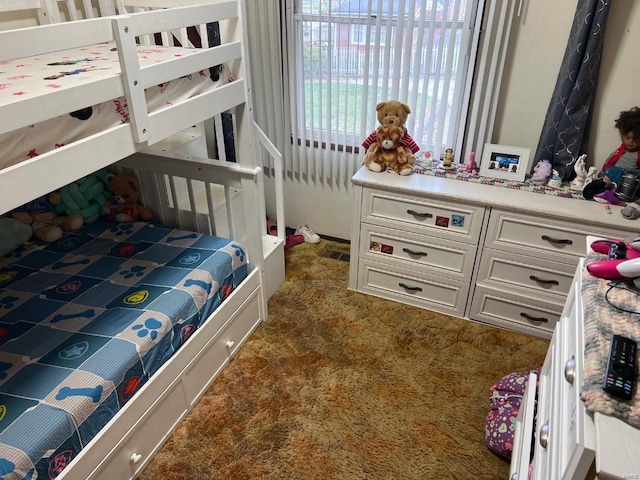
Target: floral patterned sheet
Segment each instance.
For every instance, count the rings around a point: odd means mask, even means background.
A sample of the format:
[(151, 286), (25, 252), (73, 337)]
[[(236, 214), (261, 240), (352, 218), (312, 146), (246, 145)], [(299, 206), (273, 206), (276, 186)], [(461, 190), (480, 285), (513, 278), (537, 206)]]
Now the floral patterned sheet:
[(145, 223), (119, 224), (96, 221), (54, 243), (21, 247), (1, 258), (0, 279), (0, 477), (6, 479), (54, 478), (194, 332), (247, 275), (246, 255), (241, 245), (227, 239), (160, 227)]
[[(120, 74), (120, 65), (114, 43), (105, 43), (15, 60), (0, 62), (0, 106), (14, 103), (26, 98), (41, 98), (43, 102), (47, 101), (47, 93), (76, 87)], [(0, 134), (0, 169), (47, 152), (130, 120), (125, 96), (95, 105), (87, 104), (87, 108)], [(145, 93), (149, 113), (173, 103), (185, 100), (217, 86), (219, 82), (213, 82), (209, 70), (198, 72), (146, 89)], [(156, 46), (152, 47), (146, 45), (137, 47), (141, 67), (196, 53), (198, 49)]]

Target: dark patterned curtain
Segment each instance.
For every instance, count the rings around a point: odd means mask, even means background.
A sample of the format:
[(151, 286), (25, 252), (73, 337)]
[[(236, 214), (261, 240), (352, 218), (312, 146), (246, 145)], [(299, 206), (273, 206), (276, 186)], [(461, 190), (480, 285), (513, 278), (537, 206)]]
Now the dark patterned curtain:
[(570, 35), (552, 98), (546, 116), (532, 169), (537, 161), (547, 159), (558, 172), (563, 180), (571, 180), (574, 175), (573, 165), (576, 158), (587, 150), (592, 113), (601, 61), (605, 27), (611, 0), (579, 0)]

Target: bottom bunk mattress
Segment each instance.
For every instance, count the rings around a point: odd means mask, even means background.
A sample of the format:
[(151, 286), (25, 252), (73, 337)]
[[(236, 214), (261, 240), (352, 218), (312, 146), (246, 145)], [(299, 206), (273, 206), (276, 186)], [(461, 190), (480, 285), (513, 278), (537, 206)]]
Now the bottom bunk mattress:
[(0, 279), (0, 477), (4, 479), (23, 478), (54, 478), (193, 333), (247, 275), (248, 267), (243, 247), (231, 240), (143, 223), (117, 224), (98, 221), (53, 243), (21, 247), (1, 258)]

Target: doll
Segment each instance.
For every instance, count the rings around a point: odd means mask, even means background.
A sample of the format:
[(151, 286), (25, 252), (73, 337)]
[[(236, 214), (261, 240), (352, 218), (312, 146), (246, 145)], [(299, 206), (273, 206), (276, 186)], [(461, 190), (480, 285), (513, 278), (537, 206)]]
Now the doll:
[(640, 168), (640, 108), (634, 107), (629, 110), (621, 112), (614, 124), (620, 135), (621, 144), (607, 159), (598, 177), (585, 186), (583, 193), (584, 199), (592, 199), (600, 203), (608, 203), (616, 205), (623, 203), (616, 196), (614, 192), (623, 174), (628, 171)]

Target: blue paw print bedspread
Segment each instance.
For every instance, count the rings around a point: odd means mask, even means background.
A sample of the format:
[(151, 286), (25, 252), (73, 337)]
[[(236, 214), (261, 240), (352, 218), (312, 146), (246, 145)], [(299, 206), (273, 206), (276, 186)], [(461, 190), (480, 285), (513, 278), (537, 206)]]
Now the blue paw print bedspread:
[(185, 341), (246, 276), (248, 268), (244, 248), (231, 240), (142, 223), (122, 224), (94, 222), (54, 243), (21, 247), (1, 258), (0, 279), (0, 477), (6, 479), (55, 478), (74, 457)]

